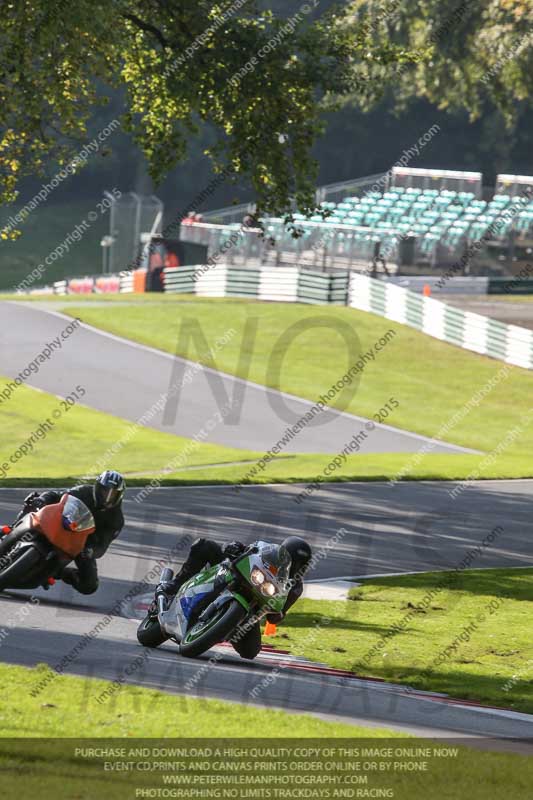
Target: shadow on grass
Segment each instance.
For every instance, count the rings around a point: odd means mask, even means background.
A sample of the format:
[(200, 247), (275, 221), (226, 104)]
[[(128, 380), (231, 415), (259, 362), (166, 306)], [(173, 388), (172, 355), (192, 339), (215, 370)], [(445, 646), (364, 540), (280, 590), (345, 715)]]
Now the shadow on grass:
[(449, 668), (427, 674), (424, 669), (398, 665), (385, 666), (374, 670), (368, 667), (358, 670), (356, 664), (354, 671), (362, 676), (378, 677), (394, 683), (406, 684), (412, 688), (448, 694), (450, 697), (480, 702), (533, 715), (533, 699), (530, 680), (518, 680), (507, 692), (503, 688), (512, 680), (510, 675), (478, 675), (469, 671), (460, 671)]
[(350, 631), (371, 632), (385, 634), (389, 627), (337, 616), (323, 615), (317, 612), (299, 612), (296, 605), (289, 613), (287, 625), (283, 627), (288, 632), (292, 629), (303, 629), (311, 631), (316, 628), (318, 631), (322, 626), (327, 631), (335, 629)]

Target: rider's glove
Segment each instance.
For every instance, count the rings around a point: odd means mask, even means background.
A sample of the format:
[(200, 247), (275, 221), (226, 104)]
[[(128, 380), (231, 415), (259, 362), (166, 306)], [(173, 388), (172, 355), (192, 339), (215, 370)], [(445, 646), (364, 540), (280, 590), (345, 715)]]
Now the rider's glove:
[(226, 545), (223, 551), (224, 556), (228, 558), (233, 559), (237, 558), (243, 553), (245, 549), (245, 545), (237, 541), (233, 541)]
[(155, 596), (164, 595), (165, 597), (171, 595), (175, 595), (177, 592), (176, 586), (174, 581), (170, 580), (159, 583), (156, 589)]
[(272, 612), (266, 615), (266, 617), (267, 621), (272, 624), (278, 624), (282, 622), (285, 616), (286, 615), (282, 612)]
[(23, 509), (26, 511), (31, 511), (35, 510), (39, 507), (39, 503), (35, 502), (40, 498), (40, 493), (37, 491), (33, 491), (26, 496), (23, 503)]

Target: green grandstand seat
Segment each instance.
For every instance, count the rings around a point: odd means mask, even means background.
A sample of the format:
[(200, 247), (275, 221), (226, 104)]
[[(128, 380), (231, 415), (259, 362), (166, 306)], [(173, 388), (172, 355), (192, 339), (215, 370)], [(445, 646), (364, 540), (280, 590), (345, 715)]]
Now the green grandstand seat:
[(524, 209), (527, 207), (528, 203), (527, 199), (522, 196), (512, 197), (510, 205), (516, 206), (520, 207)]
[(467, 230), (461, 225), (451, 225), (442, 238), (443, 245), (453, 250), (454, 250), (465, 237)]
[(414, 198), (410, 198), (412, 199), (403, 199), (396, 202), (395, 207), (396, 208), (400, 208), (406, 211), (411, 208)]
[(404, 191), (404, 187), (391, 187), (388, 191), (397, 195), (403, 195), (405, 190)]
[(405, 209), (394, 206), (389, 210), (388, 214), (388, 218), (392, 220), (399, 221), (405, 216)]
[(508, 204), (511, 199), (509, 195), (505, 194), (495, 194), (492, 200), (492, 202), (496, 204), (500, 204), (504, 205)]
[(533, 220), (533, 212), (526, 209), (526, 210), (520, 212), (514, 219), (515, 227), (520, 223), (527, 228)]
[(430, 231), (421, 238), (419, 245), (421, 254), (427, 258), (431, 258), (441, 238), (441, 234), (435, 234)]
[(487, 231), (488, 225), (484, 222), (475, 221), (471, 226), (468, 232), (469, 239), (476, 240), (480, 238)]
[(396, 224), (396, 229), (401, 233), (407, 233), (411, 228), (411, 226), (409, 222), (401, 222)]
[(454, 222), (458, 219), (459, 215), (455, 212), (447, 210), (441, 214), (441, 216), (442, 220), (450, 223)]
[(459, 202), (464, 205), (468, 204), (473, 200), (475, 199), (475, 195), (473, 193), (469, 192), (463, 192), (465, 191), (457, 193), (457, 198)]

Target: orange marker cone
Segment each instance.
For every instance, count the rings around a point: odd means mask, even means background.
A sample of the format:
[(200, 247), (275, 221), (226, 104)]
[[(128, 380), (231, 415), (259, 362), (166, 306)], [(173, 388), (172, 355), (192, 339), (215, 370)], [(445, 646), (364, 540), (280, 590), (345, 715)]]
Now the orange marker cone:
[(271, 623), (267, 621), (265, 626), (264, 635), (267, 636), (272, 636), (276, 634), (277, 628), (275, 623)]
[(423, 288), (423, 295), (427, 297), (431, 296), (431, 288), (429, 284), (425, 284)]

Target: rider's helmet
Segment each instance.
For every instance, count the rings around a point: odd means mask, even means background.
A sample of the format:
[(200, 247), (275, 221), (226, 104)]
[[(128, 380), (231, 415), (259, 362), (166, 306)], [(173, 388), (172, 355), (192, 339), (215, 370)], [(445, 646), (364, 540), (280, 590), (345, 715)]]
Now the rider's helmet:
[(97, 479), (94, 488), (94, 498), (97, 509), (109, 509), (115, 507), (121, 503), (126, 486), (124, 479), (120, 473), (112, 470), (105, 470)]
[(308, 568), (311, 559), (312, 553), (311, 547), (303, 538), (295, 536), (289, 536), (280, 545), (289, 553), (291, 560), (291, 577), (297, 576), (302, 577)]

